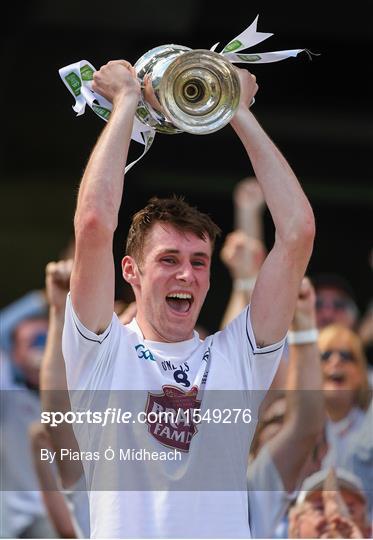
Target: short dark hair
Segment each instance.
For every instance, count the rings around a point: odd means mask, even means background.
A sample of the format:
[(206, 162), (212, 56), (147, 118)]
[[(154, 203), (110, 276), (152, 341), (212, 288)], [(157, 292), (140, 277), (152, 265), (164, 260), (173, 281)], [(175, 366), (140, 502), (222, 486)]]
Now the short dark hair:
[(216, 238), (222, 233), (220, 229), (207, 214), (201, 212), (195, 207), (190, 206), (182, 197), (174, 195), (169, 198), (164, 198), (152, 197), (144, 208), (136, 213), (132, 219), (127, 239), (126, 250), (126, 254), (131, 256), (138, 262), (142, 261), (143, 253), (146, 237), (154, 223), (159, 222), (170, 224), (180, 231), (192, 233), (205, 241), (209, 237), (213, 250)]
[(320, 273), (310, 277), (316, 291), (326, 288), (329, 288), (338, 290), (346, 296), (348, 296), (351, 300), (356, 301), (354, 292), (350, 284), (347, 279), (340, 275), (335, 273)]

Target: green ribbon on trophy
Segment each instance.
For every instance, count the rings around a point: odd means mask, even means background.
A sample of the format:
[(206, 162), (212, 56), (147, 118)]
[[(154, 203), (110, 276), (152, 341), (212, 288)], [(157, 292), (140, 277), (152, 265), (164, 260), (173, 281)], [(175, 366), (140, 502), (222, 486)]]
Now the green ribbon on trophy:
[[(290, 57), (295, 57), (301, 52), (309, 53), (308, 49), (297, 49), (259, 53), (241, 53), (273, 35), (257, 31), (258, 15), (251, 25), (226, 45), (220, 53), (215, 52), (220, 43), (216, 43), (210, 50), (195, 50), (182, 46), (170, 44), (154, 48), (143, 55), (134, 66), (143, 89), (142, 96), (136, 112), (131, 139), (144, 146), (142, 154), (134, 161), (126, 166), (125, 173), (149, 151), (157, 132), (170, 134), (186, 132), (194, 134), (208, 134), (224, 127), (232, 118), (238, 105), (240, 89), (238, 77), (232, 65), (236, 63), (268, 63), (280, 61)], [(87, 104), (104, 122), (109, 119), (113, 105), (102, 96), (92, 90), (93, 74), (96, 70), (90, 62), (82, 60), (59, 69), (59, 73), (62, 80), (75, 99), (73, 109), (78, 116), (83, 115)]]

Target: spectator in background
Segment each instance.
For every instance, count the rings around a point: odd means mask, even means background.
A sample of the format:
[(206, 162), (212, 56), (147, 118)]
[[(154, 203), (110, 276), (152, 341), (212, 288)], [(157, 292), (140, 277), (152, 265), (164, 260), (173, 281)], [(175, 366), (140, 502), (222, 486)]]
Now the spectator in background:
[(355, 476), (342, 469), (319, 471), (307, 478), (303, 484), (295, 505), (289, 512), (289, 538), (370, 538), (371, 528), (367, 519), (366, 506), (366, 497), (360, 480)]
[[(69, 459), (58, 459), (61, 448), (69, 448), (72, 452), (79, 451), (71, 424), (63, 423), (54, 427), (43, 425), (38, 421), (31, 426), (30, 433), (35, 467), (43, 497), (50, 519), (61, 538), (90, 538), (89, 515), (89, 506), (85, 480), (81, 462)], [(71, 409), (70, 401), (67, 389), (65, 366), (62, 351), (62, 333), (67, 295), (69, 288), (73, 259), (49, 263), (46, 267), (46, 295), (49, 306), (49, 329), (46, 347), (41, 365), (40, 386), (42, 405), (44, 411), (56, 411), (64, 413)], [(127, 304), (123, 301), (116, 301), (115, 308), (122, 324), (128, 324), (136, 314), (136, 302)], [(57, 470), (49, 461), (41, 461), (40, 456), (40, 448), (46, 448), (57, 452), (56, 457)]]
[[(367, 499), (370, 519), (373, 525), (373, 426), (373, 400), (371, 400), (370, 406), (366, 414), (361, 427), (345, 454), (342, 464), (343, 467), (352, 472), (359, 477), (364, 486)], [(373, 526), (372, 531), (373, 534)]]
[[(222, 261), (230, 273), (232, 281), (232, 291), (220, 325), (221, 329), (225, 328), (250, 302), (257, 276), (267, 254), (267, 250), (264, 242), (263, 219), (263, 213), (266, 207), (263, 193), (259, 183), (254, 176), (238, 182), (233, 191), (234, 222), (235, 226), (234, 231), (227, 235), (220, 256)], [(282, 389), (286, 387), (286, 376), (288, 351), (286, 342), (281, 361), (270, 390), (277, 389)], [(273, 391), (266, 396), (267, 401), (272, 400), (274, 396)]]
[[(270, 409), (277, 420), (270, 424), (265, 421), (257, 432), (251, 450), (251, 460), (248, 472), (249, 506), (253, 537), (275, 537), (277, 527), (285, 515), (291, 500), (290, 494), (301, 484), (305, 464), (310, 460), (312, 452), (321, 434), (324, 422), (324, 406), (321, 389), (321, 374), (317, 344), (317, 340), (314, 291), (308, 278), (304, 278), (301, 285), (291, 328), (289, 351), (289, 364), (286, 395), (274, 400), (264, 414), (265, 419)], [(267, 515), (263, 515), (263, 508), (271, 509)]]
[(237, 183), (233, 191), (234, 217), (234, 225), (236, 230), (244, 231), (249, 237), (254, 238), (264, 243), (263, 216), (266, 206), (264, 196), (261, 188), (255, 177), (250, 177), (242, 180)]
[[(48, 516), (56, 531), (57, 536), (61, 538), (77, 538), (78, 536), (72, 518), (69, 507), (65, 500), (61, 491), (61, 485), (57, 476), (55, 466), (48, 460), (41, 460), (41, 451), (47, 450), (50, 452), (60, 451), (52, 445), (51, 439), (45, 426), (41, 424), (40, 420), (32, 423), (29, 429), (29, 434), (32, 451), (35, 470), (38, 479), (40, 491)], [(58, 459), (56, 453), (56, 460)]]
[(319, 329), (323, 328), (328, 325), (335, 323), (345, 326), (352, 329), (356, 328), (359, 314), (353, 291), (346, 279), (337, 274), (329, 274), (323, 273), (315, 275), (311, 278), (316, 291), (316, 301), (317, 325)]
[(20, 371), (27, 387), (36, 391), (39, 389), (39, 375), (41, 362), (45, 347), (48, 327), (48, 321), (46, 317), (37, 316), (20, 321), (17, 325), (13, 332), (12, 339), (11, 357), (14, 363)]
[(323, 461), (323, 467), (338, 466), (344, 458), (347, 449), (358, 433), (364, 421), (365, 413), (370, 401), (366, 359), (360, 338), (355, 332), (344, 326), (335, 324), (325, 327), (320, 333), (318, 342), (321, 358), (323, 377), (323, 389), (325, 394), (327, 415), (326, 430), (326, 438), (329, 449)]
[(18, 323), (13, 332), (10, 353), (21, 375), (21, 380), (17, 381), (11, 378), (2, 398), (1, 425), (2, 435), (0, 463), (3, 495), (0, 502), (1, 508), (1, 536), (5, 537), (48, 538), (54, 538), (56, 534), (47, 517), (44, 505), (38, 488), (38, 484), (33, 465), (31, 451), (28, 441), (28, 430), (32, 422), (40, 419), (40, 400), (38, 392), (38, 384), (40, 364), (45, 344), (48, 322), (46, 318), (28, 318)]
[[(0, 338), (0, 351), (1, 355), (0, 374), (0, 388), (6, 389), (12, 382), (15, 379), (19, 381), (23, 378), (23, 373), (12, 360), (11, 355), (12, 341), (12, 335), (19, 323), (27, 319), (36, 318), (46, 318), (48, 314), (48, 304), (45, 289), (33, 290), (28, 292), (23, 296), (0, 310), (1, 329)], [(67, 244), (61, 251), (61, 258), (66, 258), (73, 257), (75, 248), (75, 241), (72, 236)]]
[(232, 279), (232, 290), (220, 327), (224, 328), (241, 312), (250, 301), (251, 296), (257, 276), (266, 256), (266, 250), (263, 244), (258, 240), (249, 236), (243, 230), (236, 230), (227, 235), (222, 249), (220, 255), (223, 262), (230, 272)]
[[(369, 374), (372, 387), (373, 385), (373, 294), (371, 289), (368, 299), (368, 304), (363, 315), (362, 316), (358, 328), (358, 332), (362, 340), (367, 357), (369, 365)], [(370, 270), (373, 271), (373, 250), (372, 248), (368, 256)]]
[(256, 278), (267, 254), (263, 238), (262, 212), (266, 206), (263, 193), (259, 183), (254, 177), (239, 181), (233, 191), (234, 218), (235, 228), (233, 232), (227, 235), (220, 255), (231, 276), (233, 284), (231, 296), (221, 323), (222, 329), (241, 312), (250, 301)]
[(250, 453), (252, 459), (255, 458), (263, 446), (271, 440), (282, 428), (285, 420), (286, 406), (286, 390), (281, 391), (277, 391), (275, 397), (274, 395), (268, 406), (262, 406), (262, 409), (259, 423), (251, 446)]
[[(0, 371), (0, 388), (5, 390), (11, 387), (15, 381), (22, 382), (26, 382), (22, 371), (13, 360), (12, 355), (14, 348), (14, 334), (17, 333), (17, 327), (28, 320), (43, 318), (47, 317), (47, 306), (44, 291), (39, 291), (35, 290), (28, 293), (18, 300), (14, 302), (0, 311), (1, 328), (0, 339), (0, 354), (1, 358)], [(21, 332), (27, 332), (26, 325)]]
[(27, 293), (22, 297), (4, 308), (0, 312), (0, 316), (2, 327), (0, 338), (0, 347), (3, 352), (9, 355), (12, 347), (12, 334), (18, 323), (29, 318), (36, 317), (42, 317), (47, 315), (47, 306), (45, 294), (44, 290), (35, 290)]
[[(58, 459), (61, 448), (68, 448), (73, 452), (79, 450), (71, 424), (63, 423), (54, 427), (40, 424), (40, 419), (30, 430), (35, 466), (47, 511), (54, 526), (61, 537), (76, 537), (85, 538), (89, 537), (89, 513), (88, 500), (82, 466), (80, 460)], [(73, 261), (69, 259), (49, 263), (46, 268), (46, 293), (49, 306), (49, 329), (47, 343), (41, 367), (40, 378), (40, 386), (42, 406), (45, 411), (56, 411), (65, 413), (71, 409), (70, 401), (67, 389), (65, 366), (62, 351), (62, 334), (67, 293), (69, 289), (70, 279)], [(48, 448), (57, 452), (56, 458), (57, 470), (49, 462), (40, 460), (40, 448)]]

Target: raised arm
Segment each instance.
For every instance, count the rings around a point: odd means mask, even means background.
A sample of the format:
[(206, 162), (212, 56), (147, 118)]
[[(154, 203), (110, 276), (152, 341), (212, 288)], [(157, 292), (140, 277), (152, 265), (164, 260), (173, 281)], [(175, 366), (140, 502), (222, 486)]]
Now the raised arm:
[[(285, 489), (290, 492), (294, 490), (300, 482), (305, 463), (309, 457), (323, 429), (325, 417), (324, 401), (322, 391), (322, 378), (319, 355), (316, 340), (308, 342), (289, 344), (289, 361), (287, 373), (286, 411), (284, 424), (280, 430), (268, 443), (270, 453), (283, 482)], [(315, 292), (308, 278), (304, 278), (302, 282), (291, 327), (292, 331), (296, 333), (310, 331), (316, 329)]]
[(60, 538), (77, 538), (76, 532), (72, 521), (70, 511), (67, 505), (64, 497), (60, 490), (56, 479), (54, 467), (49, 460), (40, 460), (41, 450), (55, 451), (47, 431), (43, 425), (37, 422), (33, 422), (29, 429), (29, 434), (35, 470), (38, 479), (43, 500), (49, 517)]
[(255, 177), (242, 179), (235, 187), (233, 193), (234, 214), (235, 228), (244, 231), (248, 236), (256, 239), (264, 243), (263, 219), (263, 215), (265, 208), (265, 202), (262, 190)]
[(248, 107), (256, 88), (255, 77), (246, 70), (238, 70), (241, 84), (241, 97), (240, 104), (231, 124), (245, 147), (252, 164), (257, 179), (261, 187), (276, 229), (275, 242), (262, 267), (258, 276), (251, 300), (251, 321), (258, 346), (265, 346), (278, 341), (284, 337), (291, 322), (300, 284), (312, 252), (315, 229), (313, 213), (309, 203), (294, 173), (284, 157), (259, 124)]
[(256, 278), (262, 265), (266, 255), (266, 250), (264, 244), (259, 240), (249, 236), (242, 230), (236, 230), (227, 235), (220, 254), (221, 260), (229, 270), (232, 280), (232, 289), (230, 297), (224, 313), (220, 327), (223, 328), (235, 318), (247, 305), (250, 301), (252, 291), (254, 287)]
[(80, 320), (89, 330), (98, 333), (106, 328), (111, 321), (114, 303), (114, 266), (112, 248), (113, 237), (117, 224), (118, 214), (122, 198), (124, 174), (134, 117), (140, 94), (140, 87), (134, 68), (124, 60), (110, 61), (94, 74), (93, 89), (113, 102), (113, 111), (91, 155), (80, 186), (74, 223), (75, 227), (76, 245), (75, 259), (71, 280), (71, 294), (74, 307)]
[[(66, 299), (68, 292), (73, 261), (69, 259), (49, 263), (46, 268), (46, 289), (49, 306), (49, 322), (47, 342), (41, 365), (40, 376), (40, 394), (43, 410), (49, 412), (60, 412), (64, 414), (72, 409), (67, 388), (65, 365), (62, 350), (62, 333), (63, 329)], [(65, 422), (52, 428), (49, 424), (45, 426), (46, 437), (59, 457), (62, 448), (70, 448), (73, 452), (79, 449), (73, 430), (72, 425)], [(63, 460), (57, 458), (56, 461), (63, 488), (69, 488), (77, 482), (83, 473), (81, 461)]]

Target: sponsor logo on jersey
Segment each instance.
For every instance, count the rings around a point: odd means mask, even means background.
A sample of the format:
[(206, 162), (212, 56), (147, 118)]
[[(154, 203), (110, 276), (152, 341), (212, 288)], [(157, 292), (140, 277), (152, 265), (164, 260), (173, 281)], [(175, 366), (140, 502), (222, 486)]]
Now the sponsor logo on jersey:
[(152, 418), (158, 415), (159, 421), (155, 422), (147, 421), (149, 433), (163, 445), (183, 451), (188, 452), (192, 438), (198, 431), (196, 426), (193, 422), (193, 411), (200, 408), (200, 401), (196, 399), (198, 390), (195, 385), (188, 392), (170, 385), (163, 385), (163, 393), (157, 394), (149, 392), (146, 407), (146, 417), (150, 419), (149, 413), (153, 413)]
[(139, 344), (135, 346), (138, 358), (148, 360), (155, 361), (155, 359), (150, 350), (145, 348), (146, 347), (142, 344)]

